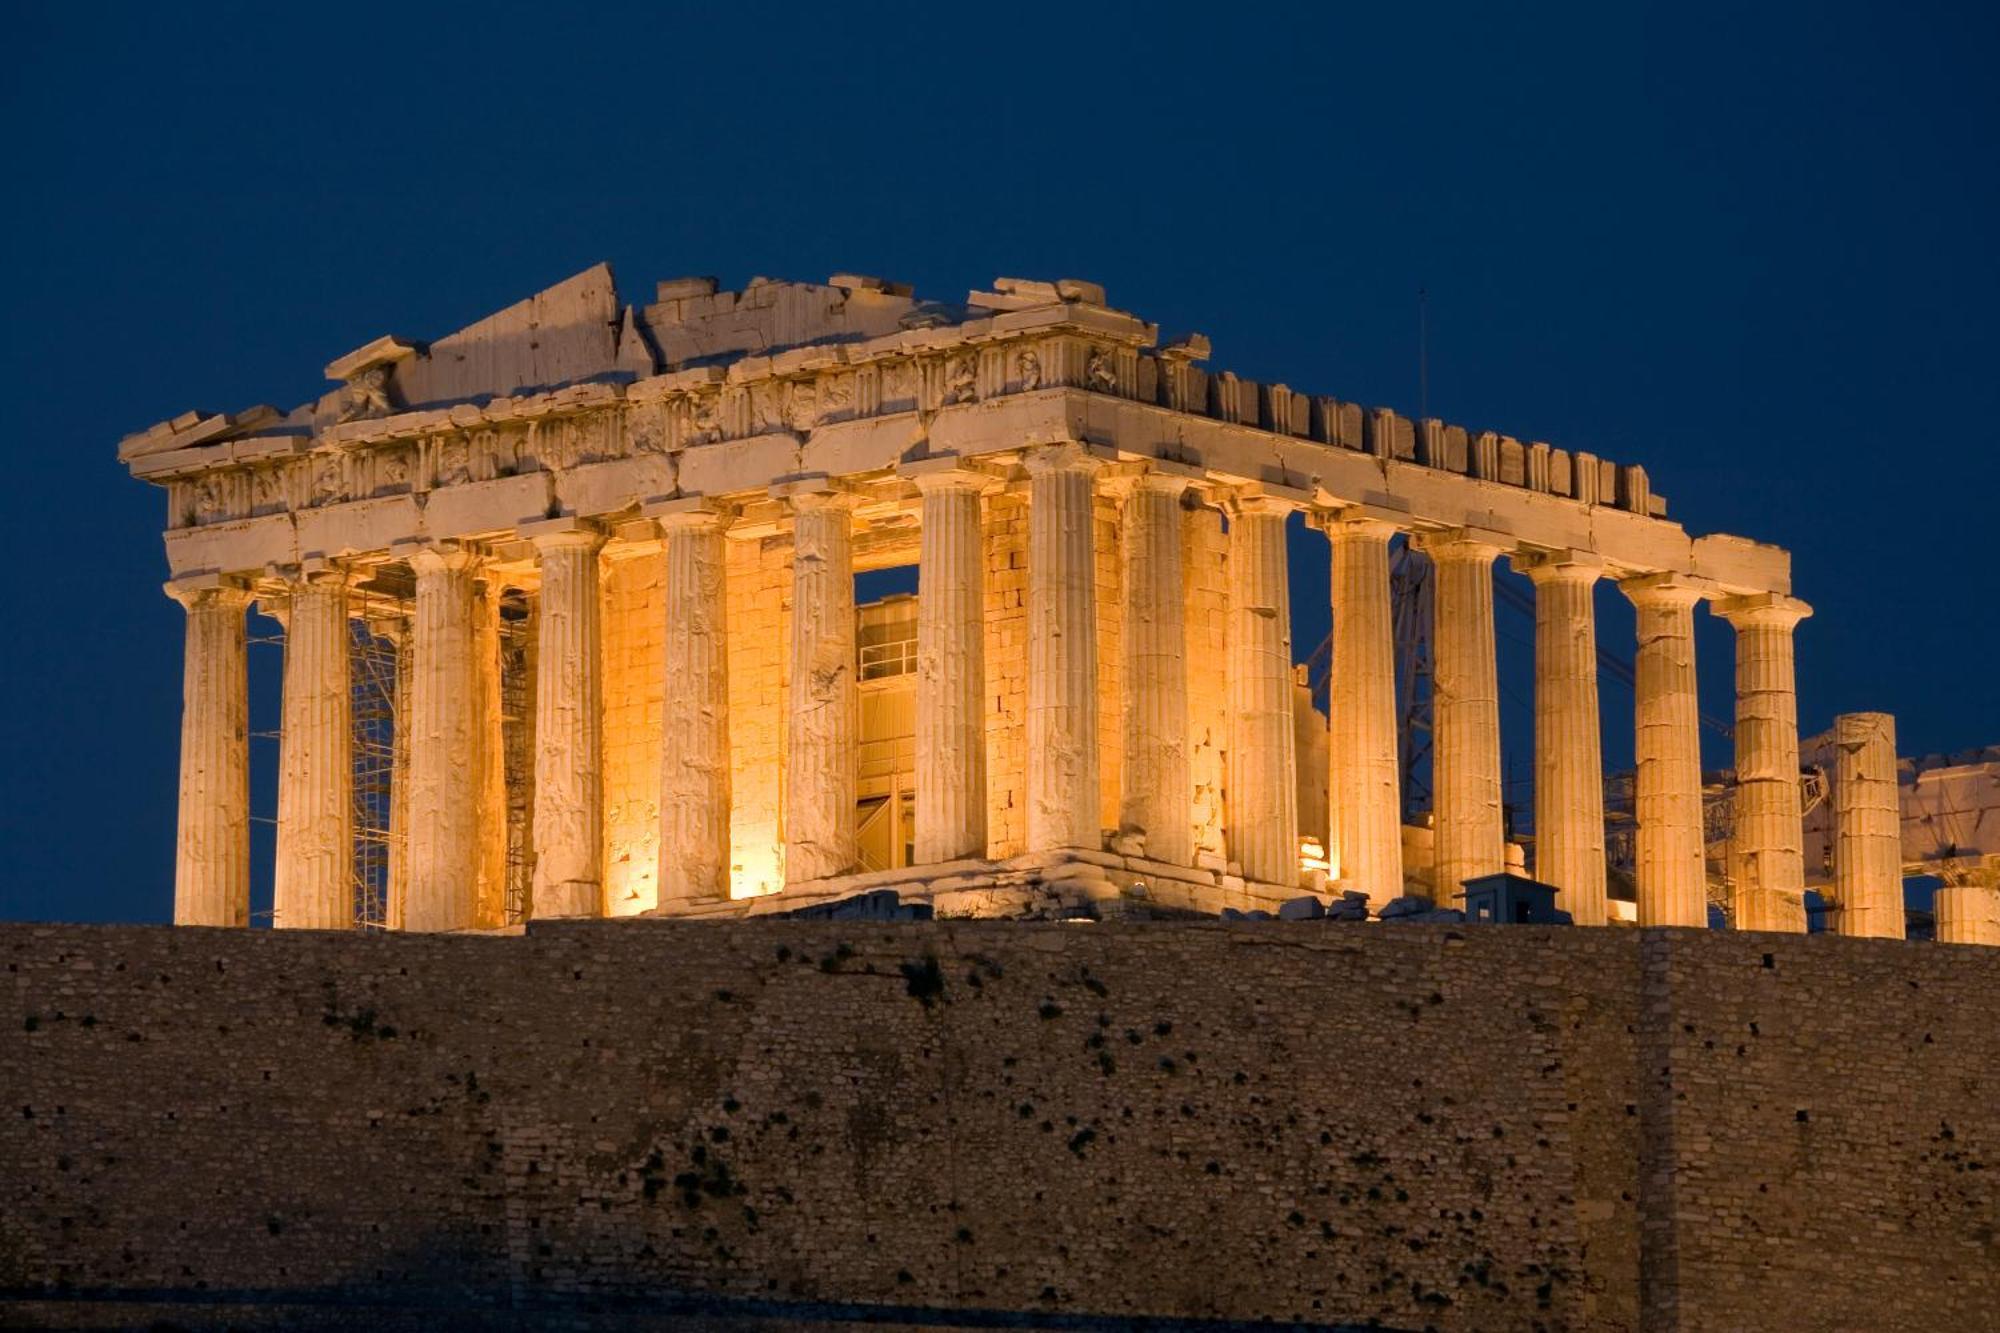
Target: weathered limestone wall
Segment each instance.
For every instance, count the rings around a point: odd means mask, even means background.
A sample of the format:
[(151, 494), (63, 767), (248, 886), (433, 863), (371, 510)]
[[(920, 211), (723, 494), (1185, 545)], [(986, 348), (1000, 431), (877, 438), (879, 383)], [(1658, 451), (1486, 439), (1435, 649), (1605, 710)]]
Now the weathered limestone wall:
[(1648, 1160), (1673, 1169), (1642, 1184), (1648, 1215), (1689, 1219), (1642, 1248), (1651, 1311), (1662, 1325), (1685, 1328), (1992, 1329), (2000, 1318), (2000, 1031), (1992, 1017), (2000, 988), (2000, 954), (1988, 949), (1818, 937), (1648, 932), (1640, 987), (1653, 1016), (1639, 1028), (1641, 1061), (1672, 1075), (1638, 1087), (1642, 1116), (1658, 1126), (1647, 1145)]
[(616, 545), (603, 567), (602, 657), (603, 663), (604, 843), (605, 908), (609, 915), (622, 916), (652, 910), (658, 903), (662, 730), (665, 687), (665, 558), (658, 546), (646, 545), (625, 553)]
[(1027, 543), (1028, 510), (1025, 493), (989, 495), (985, 505), (985, 544), (987, 561), (985, 587), (988, 797), (988, 855), (998, 858), (1019, 855), (1025, 848), (1026, 651)]
[(459, 1309), (664, 1292), (930, 1310), (1206, 1317), (1447, 1328), (1987, 1328), (2000, 1301), (2000, 1031), (1991, 1020), (2000, 952), (1879, 940), (1533, 928), (751, 924), (553, 922), (518, 938), (21, 925), (0, 927), (7, 1003), (0, 1043), (0, 1291), (295, 1301), (336, 1297)]
[(784, 842), (782, 811), (786, 704), (789, 678), (789, 616), (792, 593), (791, 546), (789, 535), (727, 541), (727, 588), (729, 735), (732, 756), (731, 829), (733, 896), (778, 892), (784, 885)]
[(1314, 708), (1305, 666), (1301, 665), (1293, 670), (1292, 700), (1296, 762), (1297, 806), (1300, 836), (1313, 838), (1324, 850), (1329, 839), (1329, 737), (1327, 716)]

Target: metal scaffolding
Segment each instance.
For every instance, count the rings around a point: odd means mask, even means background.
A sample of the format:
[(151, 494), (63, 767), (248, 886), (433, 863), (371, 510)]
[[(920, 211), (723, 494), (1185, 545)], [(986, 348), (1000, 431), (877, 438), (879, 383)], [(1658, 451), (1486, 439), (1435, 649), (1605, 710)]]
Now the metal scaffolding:
[(368, 615), (366, 606), (350, 622), (350, 664), (354, 925), (363, 930), (385, 930), (391, 927), (391, 865), (401, 857), (395, 846), (404, 834), (394, 817), (399, 695), (398, 684), (404, 673), (407, 635), (388, 633)]
[(534, 607), (526, 594), (510, 588), (500, 602), (499, 633), (503, 766), (506, 809), (506, 860), (502, 916), (504, 925), (521, 924), (530, 912), (534, 861), (533, 848), (535, 625)]

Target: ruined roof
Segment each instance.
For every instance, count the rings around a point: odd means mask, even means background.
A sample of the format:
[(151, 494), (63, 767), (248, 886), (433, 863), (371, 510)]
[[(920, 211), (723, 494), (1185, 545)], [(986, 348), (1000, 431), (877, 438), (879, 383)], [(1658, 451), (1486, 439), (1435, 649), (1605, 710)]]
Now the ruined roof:
[(258, 434), (310, 433), (343, 420), (357, 385), (402, 409), (421, 409), (550, 390), (593, 380), (629, 380), (802, 348), (853, 344), (906, 331), (945, 328), (999, 313), (1069, 304), (1104, 305), (1103, 288), (1081, 280), (1040, 281), (1000, 278), (989, 292), (971, 292), (961, 304), (918, 299), (909, 285), (843, 272), (820, 284), (754, 277), (739, 291), (722, 290), (714, 277), (685, 277), (659, 281), (650, 304), (623, 303), (609, 263), (601, 263), (454, 332), (428, 342), (387, 334), (329, 362), (325, 374), (341, 386), (285, 414), (264, 404), (232, 414), (191, 411), (126, 437), (118, 449), (121, 461)]

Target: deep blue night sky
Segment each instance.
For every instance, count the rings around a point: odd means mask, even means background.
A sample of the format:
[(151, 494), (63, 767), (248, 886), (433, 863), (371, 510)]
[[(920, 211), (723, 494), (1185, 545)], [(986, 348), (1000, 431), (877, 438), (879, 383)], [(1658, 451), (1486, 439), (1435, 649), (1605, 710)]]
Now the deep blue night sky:
[[(297, 403), (320, 392), (325, 362), (383, 332), (433, 338), (607, 257), (629, 298), (665, 277), (879, 273), (948, 299), (1005, 274), (1100, 280), (1116, 306), (1213, 337), (1216, 369), (1415, 411), (1417, 290), (1431, 292), (1430, 410), (1447, 419), (1645, 464), (1679, 521), (1791, 547), (1798, 591), (1818, 612), (1800, 631), (1802, 727), (1811, 735), (1843, 709), (1895, 711), (1906, 754), (2000, 742), (2000, 561), (1996, 560), (2000, 403), (1996, 22), (1983, 5), (1581, 6), (1523, 16), (1492, 6), (965, 6), (648, 6), (557, 18), (553, 6), (388, 7), (307, 18), (302, 7), (9, 6), (4, 106), (9, 639), (1, 656), (0, 917), (164, 920), (170, 909), (182, 612), (161, 594), (163, 497), (115, 463), (117, 438), (182, 410)], [(1511, 772), (1526, 765), (1528, 624), (1502, 623)], [(1700, 668), (1707, 710), (1730, 712), (1730, 634), (1703, 613)], [(1325, 570), (1295, 562), (1299, 652), (1325, 632)], [(1629, 695), (1605, 687), (1610, 759), (1630, 756)], [(1629, 643), (1631, 615), (1611, 591), (1599, 599), (1606, 641)], [(269, 726), (274, 650), (254, 650), (262, 718)], [(258, 741), (259, 813), (271, 813), (272, 747)]]

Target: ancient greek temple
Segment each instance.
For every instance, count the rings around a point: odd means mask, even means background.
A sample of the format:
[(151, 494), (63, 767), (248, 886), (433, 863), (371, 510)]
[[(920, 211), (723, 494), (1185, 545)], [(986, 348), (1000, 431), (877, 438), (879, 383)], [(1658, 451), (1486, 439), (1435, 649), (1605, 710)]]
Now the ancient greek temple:
[[(946, 916), (1064, 916), (1135, 900), (1184, 913), (1267, 907), (1308, 894), (1453, 900), (1467, 879), (1530, 869), (1581, 926), (1609, 920), (1594, 590), (1611, 581), (1636, 607), (1635, 917), (1643, 926), (1707, 925), (1711, 878), (1697, 717), (1694, 617), (1701, 604), (1735, 628), (1734, 823), (1727, 851), (1728, 908), (1739, 929), (1803, 930), (1806, 881), (1792, 634), (1810, 609), (1793, 596), (1788, 553), (1741, 537), (1684, 531), (1638, 466), (1205, 370), (1206, 338), (1168, 339), (1089, 282), (1007, 280), (948, 304), (864, 275), (809, 282), (668, 280), (649, 304), (624, 304), (602, 265), (441, 340), (378, 339), (327, 366), (331, 391), (294, 411), (189, 412), (122, 441), (120, 459), (167, 494), (168, 591), (187, 611), (175, 921), (246, 925), (251, 877), (246, 621), (253, 603), (283, 626), (274, 925), (475, 931), (548, 916), (752, 916), (892, 888)], [(1837, 820), (1839, 930), (1901, 935), (1893, 734), (1886, 716), (1857, 715), (1839, 752), (1857, 768)], [(1504, 821), (1493, 575), (1503, 559), (1533, 580), (1535, 640), (1533, 865)], [(1407, 543), (1432, 562), (1432, 810), (1418, 822), (1402, 811), (1390, 560)], [(1293, 665), (1287, 527), (1294, 514), (1326, 536), (1334, 627), (1328, 711), (1314, 711)], [(857, 576), (908, 566), (917, 591), (856, 607)], [(1954, 930), (2000, 935), (1988, 889), (1972, 887)]]

